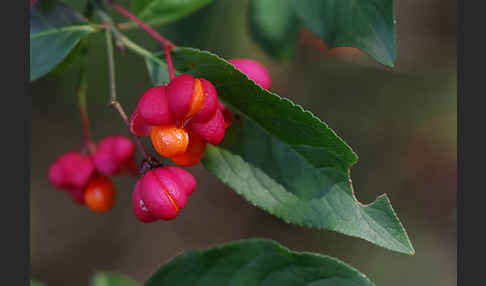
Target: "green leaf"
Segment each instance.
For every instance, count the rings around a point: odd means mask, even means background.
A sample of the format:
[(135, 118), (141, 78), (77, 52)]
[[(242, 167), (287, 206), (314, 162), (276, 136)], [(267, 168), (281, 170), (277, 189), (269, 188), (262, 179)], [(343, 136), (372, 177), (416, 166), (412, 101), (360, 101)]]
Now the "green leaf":
[(35, 280), (31, 279), (30, 282), (30, 286), (45, 286), (45, 284)]
[(299, 23), (290, 0), (252, 0), (249, 5), (248, 20), (251, 35), (258, 44), (269, 54), (276, 59), (289, 58), (293, 55), (296, 41), (300, 27)]
[(382, 64), (393, 67), (396, 59), (396, 39), (394, 15), (394, 0), (293, 0), (295, 11), (302, 24), (311, 30), (327, 43), (329, 48), (341, 46), (351, 46), (361, 49)]
[(30, 81), (33, 81), (46, 74), (58, 65), (73, 49), (83, 37), (96, 30), (89, 25), (83, 17), (67, 5), (60, 3), (55, 3), (51, 6), (35, 5), (31, 10), (30, 39)]
[[(172, 51), (174, 64), (178, 71), (191, 74), (211, 81), (217, 90), (219, 98), (234, 112), (235, 120), (227, 130), (225, 138), (219, 146), (208, 146), (203, 162), (208, 170), (253, 204), (288, 222), (309, 227), (330, 229), (348, 235), (359, 237), (386, 248), (403, 253), (413, 254), (414, 250), (403, 227), (394, 212), (386, 195), (382, 195), (370, 205), (362, 205), (355, 197), (349, 176), (349, 168), (357, 160), (357, 156), (345, 142), (340, 138), (323, 122), (308, 111), (288, 100), (261, 88), (226, 61), (211, 53), (189, 48), (178, 48)], [(152, 75), (153, 81), (157, 82), (156, 75)]]
[(61, 74), (65, 72), (70, 68), (74, 66), (77, 63), (82, 62), (84, 61), (79, 59), (83, 57), (87, 54), (87, 44), (89, 39), (88, 38), (84, 38), (80, 40), (80, 41), (63, 60), (50, 71), (50, 74)]
[(140, 284), (123, 274), (116, 273), (112, 272), (97, 272), (93, 277), (92, 282), (92, 286), (136, 286)]
[(139, 14), (152, 2), (156, 0), (132, 0), (131, 3), (131, 9), (134, 14)]
[(212, 2), (212, 0), (132, 0), (132, 10), (138, 17), (152, 25), (158, 25), (167, 24), (187, 16)]
[(350, 266), (337, 259), (327, 256), (318, 254), (292, 251), (270, 240), (258, 239), (250, 239), (225, 244), (204, 250), (192, 250), (180, 255), (161, 267), (143, 286), (155, 286), (174, 285), (183, 286), (254, 285), (268, 286), (273, 285), (285, 286), (296, 285), (316, 285), (355, 286), (374, 285), (366, 276)]

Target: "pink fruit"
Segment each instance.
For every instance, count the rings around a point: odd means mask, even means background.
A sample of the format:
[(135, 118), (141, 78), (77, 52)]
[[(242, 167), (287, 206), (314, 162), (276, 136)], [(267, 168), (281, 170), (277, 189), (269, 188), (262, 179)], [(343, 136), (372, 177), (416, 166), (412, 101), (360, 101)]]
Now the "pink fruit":
[(204, 103), (202, 107), (199, 112), (194, 115), (191, 122), (205, 122), (211, 119), (214, 115), (217, 109), (219, 103), (216, 90), (210, 81), (201, 78), (200, 80), (203, 88), (204, 94)]
[(220, 143), (224, 137), (225, 131), (225, 121), (224, 117), (219, 109), (215, 113), (213, 117), (209, 121), (201, 123), (191, 123), (191, 130), (199, 135), (204, 139), (210, 143), (216, 145)]
[(133, 191), (132, 198), (132, 208), (135, 215), (138, 220), (145, 223), (156, 221), (157, 219), (148, 209), (143, 200), (141, 196), (140, 187), (140, 182), (142, 181), (138, 181), (135, 186), (134, 193)]
[(64, 189), (68, 186), (70, 179), (68, 179), (66, 175), (63, 167), (60, 160), (58, 159), (52, 164), (51, 165), (48, 171), (48, 177), (51, 184), (58, 188)]
[(165, 169), (170, 172), (179, 183), (182, 187), (188, 196), (191, 195), (194, 190), (196, 186), (196, 182), (192, 174), (187, 171), (183, 169), (171, 166), (169, 166), (165, 168)]
[(98, 171), (106, 175), (114, 175), (118, 174), (123, 170), (125, 170), (132, 174), (136, 174), (136, 168), (134, 159), (135, 149), (133, 142), (128, 138), (124, 136), (109, 136), (99, 141), (96, 151), (92, 156), (95, 166)]
[(138, 102), (137, 109), (143, 119), (147, 124), (154, 125), (164, 125), (172, 123), (173, 121), (171, 112), (170, 112), (166, 94), (166, 86), (155, 86), (146, 91), (142, 96)]
[(84, 189), (74, 189), (69, 192), (69, 193), (73, 201), (77, 203), (78, 204), (83, 205), (85, 204), (84, 195)]
[(125, 170), (129, 175), (136, 176), (138, 173), (139, 175), (139, 166), (137, 165), (135, 157), (133, 156), (132, 158), (123, 164), (123, 170)]
[(271, 85), (271, 78), (269, 73), (267, 69), (261, 64), (256, 61), (249, 59), (244, 59), (235, 58), (227, 61), (231, 63), (235, 66), (235, 68), (239, 70), (243, 73), (248, 76), (249, 79), (254, 80), (256, 84), (260, 85), (263, 89), (269, 89)]
[(185, 206), (187, 197), (187, 193), (191, 193), (194, 190), (195, 184), (194, 178), (190, 174), (174, 170), (175, 166), (170, 169), (166, 167), (161, 167), (153, 170), (149, 171), (143, 176), (139, 182), (140, 193), (140, 197), (149, 212), (155, 217), (159, 219), (170, 220), (175, 218), (178, 214), (179, 210)]
[(82, 189), (88, 181), (95, 169), (94, 164), (89, 156), (82, 155), (77, 152), (67, 152), (56, 159), (54, 163), (50, 167), (48, 171), (48, 177), (51, 184), (58, 188), (67, 190)]
[(194, 89), (195, 79), (192, 75), (188, 74), (182, 74), (172, 79), (167, 88), (167, 94), (168, 102), (170, 109), (174, 116), (176, 120), (181, 120), (185, 118), (188, 113), (190, 109), (191, 103), (194, 93)]
[(213, 85), (208, 80), (196, 78), (189, 74), (181, 74), (172, 80), (167, 87), (167, 96), (170, 109), (173, 115), (176, 120), (183, 120), (191, 117), (193, 122), (203, 122), (209, 120), (214, 114), (218, 102), (217, 93)]
[(97, 150), (92, 156), (97, 170), (102, 173), (108, 175), (114, 175), (119, 173), (121, 169), (121, 168), (118, 161), (111, 152), (101, 151)]
[(136, 136), (140, 137), (144, 137), (149, 135), (151, 127), (141, 116), (139, 111), (137, 107), (132, 114), (129, 121), (129, 128), (131, 133)]
[(225, 122), (225, 128), (229, 127), (231, 124), (233, 120), (233, 116), (230, 110), (220, 102), (219, 103), (218, 108), (221, 112), (224, 118)]

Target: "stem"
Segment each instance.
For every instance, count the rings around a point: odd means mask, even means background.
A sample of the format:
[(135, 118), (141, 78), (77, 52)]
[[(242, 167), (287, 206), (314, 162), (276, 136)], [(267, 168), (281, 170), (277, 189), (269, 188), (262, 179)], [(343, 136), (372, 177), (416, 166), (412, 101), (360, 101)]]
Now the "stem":
[(115, 37), (119, 39), (121, 43), (123, 43), (126, 47), (139, 55), (143, 57), (153, 57), (153, 54), (149, 51), (145, 49), (129, 39), (114, 28), (112, 26), (111, 29)]
[[(127, 126), (129, 129), (129, 121), (128, 117), (125, 112), (122, 106), (118, 101), (114, 101), (109, 104), (117, 110)], [(132, 135), (135, 139), (135, 141), (140, 151), (145, 159), (149, 158), (149, 155), (138, 137)]]
[(126, 51), (126, 47), (125, 46), (120, 40), (121, 39), (115, 38), (116, 43), (115, 41), (117, 47), (122, 53), (124, 55)]
[[(149, 51), (132, 41), (124, 35), (114, 26), (113, 22), (109, 16), (99, 7), (99, 5), (94, 2), (93, 4), (96, 9), (96, 13), (100, 18), (103, 23), (102, 25), (105, 29), (109, 29), (112, 33), (116, 40), (123, 44), (126, 48), (141, 56), (145, 58), (150, 58), (156, 62), (163, 64), (163, 61), (156, 57)], [(169, 74), (171, 69), (173, 72), (173, 68), (169, 68), (168, 64)], [(171, 65), (172, 67), (172, 60), (170, 60)]]
[(125, 23), (121, 23), (117, 24), (117, 28), (122, 31), (124, 31), (132, 29), (137, 27), (139, 26), (135, 24), (137, 23), (131, 22), (123, 22)]
[[(105, 33), (106, 37), (106, 42), (108, 63), (109, 73), (110, 89), (109, 87), (110, 93), (110, 106), (115, 108), (119, 113), (126, 125), (129, 130), (129, 120), (121, 104), (117, 101), (116, 92), (115, 70), (114, 59), (114, 51), (112, 39), (112, 33), (111, 29), (106, 29)], [(132, 135), (138, 147), (144, 158), (150, 158), (146, 150), (138, 137)]]
[[(149, 58), (152, 60), (161, 64), (163, 64), (163, 62), (160, 58), (156, 57), (149, 51), (140, 46), (122, 34), (112, 26), (108, 29), (111, 29), (113, 34), (120, 42), (124, 44), (125, 47), (135, 53), (144, 58)], [(171, 57), (168, 63), (167, 62), (168, 66), (169, 74), (170, 75), (172, 80), (174, 75), (173, 72)], [(172, 76), (170, 73), (171, 69), (172, 71)]]
[(151, 27), (147, 24), (134, 15), (123, 7), (117, 4), (109, 2), (111, 3), (109, 4), (113, 7), (119, 12), (129, 19), (134, 22), (153, 37), (155, 39), (161, 43), (164, 47), (168, 46), (170, 50), (171, 48), (175, 48), (175, 45), (167, 39), (161, 35)]
[[(120, 23), (117, 24), (117, 28), (122, 31), (125, 31), (133, 29), (138, 27), (138, 25), (136, 23), (129, 21), (128, 22)], [(164, 20), (153, 20), (155, 21), (150, 21), (144, 23), (151, 25), (152, 26), (159, 26), (167, 24), (170, 21)]]
[(164, 49), (169, 75), (171, 81), (174, 77), (174, 72), (170, 50), (176, 46), (160, 34), (147, 24), (134, 15), (123, 7), (110, 1), (109, 0), (110, 5), (116, 9), (116, 10), (135, 23), (148, 33), (155, 39), (161, 43)]
[(115, 28), (111, 18), (98, 7), (97, 6), (96, 12), (97, 14), (100, 18), (103, 23), (104, 28), (107, 29), (111, 30), (115, 39), (128, 48), (140, 55), (144, 57), (152, 57), (152, 53), (133, 42), (126, 37)]
[(105, 31), (106, 38), (107, 56), (108, 61), (109, 77), (110, 102), (110, 105), (113, 105), (114, 102), (116, 102), (116, 82), (115, 75), (114, 54), (113, 42), (112, 39), (111, 30), (107, 29)]
[[(120, 31), (124, 31), (131, 30), (138, 27), (139, 26), (135, 23), (131, 21), (126, 21), (128, 22), (118, 23), (117, 22), (117, 27)], [(145, 21), (145, 23), (153, 27), (154, 26), (164, 26), (170, 23), (172, 21), (165, 19), (153, 19), (155, 20), (151, 20)]]
[(78, 88), (77, 92), (78, 94), (78, 100), (81, 119), (82, 126), (83, 130), (83, 148), (87, 148), (90, 153), (95, 153), (95, 145), (92, 139), (91, 132), (89, 125), (89, 122), (87, 108), (86, 94), (87, 86), (87, 80), (85, 71), (83, 66), (80, 71), (80, 76)]

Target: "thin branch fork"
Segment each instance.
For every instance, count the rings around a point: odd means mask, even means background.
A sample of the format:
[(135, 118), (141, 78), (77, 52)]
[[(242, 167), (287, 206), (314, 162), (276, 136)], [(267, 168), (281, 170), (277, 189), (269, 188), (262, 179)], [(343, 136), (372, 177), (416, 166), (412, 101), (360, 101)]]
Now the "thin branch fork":
[(155, 39), (161, 43), (164, 47), (165, 48), (172, 49), (176, 47), (173, 43), (161, 35), (150, 26), (141, 20), (126, 9), (118, 4), (112, 3), (109, 1), (111, 6), (113, 7), (119, 12), (129, 19), (134, 22), (153, 37)]
[(173, 65), (170, 50), (176, 47), (173, 43), (164, 37), (156, 31), (149, 25), (144, 22), (126, 9), (118, 4), (112, 3), (112, 1), (108, 1), (112, 7), (113, 7), (119, 12), (126, 17), (135, 23), (141, 28), (162, 44), (165, 53), (166, 59), (166, 63), (167, 61), (169, 75), (171, 81), (175, 77)]

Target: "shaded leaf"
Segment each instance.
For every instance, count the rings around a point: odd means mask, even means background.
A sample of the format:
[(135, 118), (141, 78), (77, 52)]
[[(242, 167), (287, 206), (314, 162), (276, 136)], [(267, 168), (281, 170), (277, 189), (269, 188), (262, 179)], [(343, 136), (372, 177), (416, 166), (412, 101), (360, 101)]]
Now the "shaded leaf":
[(73, 49), (83, 37), (96, 30), (87, 23), (83, 17), (67, 5), (60, 3), (55, 3), (52, 5), (35, 5), (31, 10), (30, 39), (30, 81), (33, 81), (46, 74), (58, 65)]
[(290, 251), (273, 241), (261, 239), (250, 239), (225, 244), (204, 250), (192, 250), (180, 255), (161, 267), (143, 286), (161, 286), (168, 285), (189, 286), (248, 285), (258, 285), (265, 286), (276, 285), (280, 286), (305, 285), (322, 286), (326, 285), (341, 286), (355, 286), (374, 285), (367, 277), (353, 268), (337, 259), (328, 256), (310, 253)]
[[(211, 53), (189, 48), (176, 48), (172, 53), (175, 66), (178, 71), (187, 73), (210, 80), (218, 91), (218, 96), (235, 113), (235, 119), (229, 128), (222, 143), (217, 146), (208, 145), (203, 162), (208, 170), (253, 204), (288, 222), (304, 226), (334, 230), (348, 235), (362, 238), (380, 246), (403, 253), (413, 254), (414, 250), (403, 227), (394, 212), (386, 195), (382, 195), (370, 205), (362, 205), (355, 197), (349, 177), (349, 169), (358, 157), (345, 142), (340, 138), (323, 122), (308, 111), (290, 101), (261, 88), (226, 61)], [(156, 75), (152, 74), (152, 81), (159, 82)], [(155, 69), (149, 63), (149, 70)]]
[(131, 3), (131, 9), (133, 13), (138, 14), (148, 6), (153, 0), (132, 0)]
[[(70, 68), (74, 66), (77, 63), (83, 62), (83, 60), (79, 60), (87, 54), (87, 44), (89, 39), (87, 38), (82, 38), (75, 46), (63, 60), (50, 71), (50, 74), (61, 74), (65, 72)], [(84, 60), (86, 61), (86, 57)]]
[(300, 27), (300, 24), (295, 14), (294, 8), (290, 0), (252, 0), (249, 5), (248, 18), (248, 22), (252, 37), (256, 40), (265, 51), (275, 58), (288, 58), (293, 55), (296, 41)]
[(212, 0), (132, 0), (132, 10), (138, 17), (152, 25), (158, 25), (167, 24), (187, 16), (212, 2)]
[(308, 28), (325, 41), (329, 48), (344, 46), (351, 46), (361, 49), (382, 64), (393, 67), (396, 59), (396, 38), (394, 16), (394, 0), (362, 0), (358, 1), (352, 0), (292, 0), (298, 17), (302, 24)]

